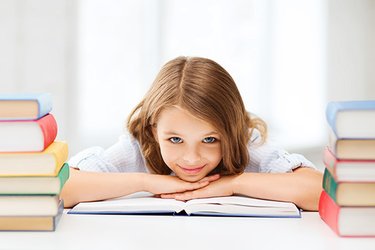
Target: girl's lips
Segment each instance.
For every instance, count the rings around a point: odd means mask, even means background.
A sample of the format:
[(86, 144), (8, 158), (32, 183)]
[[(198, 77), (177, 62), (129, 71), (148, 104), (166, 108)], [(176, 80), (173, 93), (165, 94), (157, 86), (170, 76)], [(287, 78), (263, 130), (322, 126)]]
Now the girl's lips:
[(199, 167), (192, 167), (186, 168), (188, 167), (181, 167), (180, 165), (180, 167), (185, 173), (190, 174), (196, 174), (200, 172), (204, 167), (206, 165)]

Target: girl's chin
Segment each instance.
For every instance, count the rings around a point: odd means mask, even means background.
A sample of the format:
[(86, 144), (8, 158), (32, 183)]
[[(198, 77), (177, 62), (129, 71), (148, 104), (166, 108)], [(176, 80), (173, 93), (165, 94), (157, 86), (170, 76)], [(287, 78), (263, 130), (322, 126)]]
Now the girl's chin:
[(189, 175), (180, 175), (182, 174), (176, 176), (180, 177), (179, 178), (185, 181), (190, 182), (196, 182), (204, 178), (206, 176), (194, 175), (195, 176)]

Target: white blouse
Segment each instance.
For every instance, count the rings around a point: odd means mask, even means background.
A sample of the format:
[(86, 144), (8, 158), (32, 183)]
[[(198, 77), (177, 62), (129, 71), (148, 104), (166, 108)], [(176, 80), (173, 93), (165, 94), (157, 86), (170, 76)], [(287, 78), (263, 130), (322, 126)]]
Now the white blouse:
[[(145, 160), (138, 142), (129, 132), (119, 137), (119, 141), (107, 149), (99, 147), (92, 147), (84, 150), (72, 157), (69, 161), (69, 165), (85, 171), (106, 172), (144, 172), (149, 173)], [(282, 173), (290, 172), (299, 167), (307, 167), (317, 169), (313, 164), (303, 156), (299, 154), (291, 154), (283, 150), (266, 142), (260, 145), (261, 137), (259, 131), (255, 130), (252, 135), (251, 139), (248, 144), (248, 148), (250, 160), (244, 171), (247, 172)]]

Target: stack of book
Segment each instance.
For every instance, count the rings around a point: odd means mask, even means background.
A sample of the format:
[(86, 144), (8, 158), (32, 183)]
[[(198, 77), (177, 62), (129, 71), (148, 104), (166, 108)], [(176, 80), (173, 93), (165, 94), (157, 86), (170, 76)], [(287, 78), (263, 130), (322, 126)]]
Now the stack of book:
[(15, 231), (54, 231), (63, 211), (63, 201), (59, 199), (60, 192), (69, 175), (69, 167), (65, 162), (68, 157), (68, 146), (65, 142), (55, 141), (57, 133), (57, 124), (55, 118), (50, 112), (52, 108), (52, 96), (47, 93), (40, 94), (0, 94), (0, 230)]
[(323, 180), (323, 191), (320, 198), (319, 209), (320, 216), (327, 225), (340, 236), (364, 236), (375, 237), (375, 101), (348, 101), (346, 102), (332, 102), (328, 104), (326, 111), (326, 115), (330, 131), (328, 147), (324, 150), (324, 160), (325, 168)]

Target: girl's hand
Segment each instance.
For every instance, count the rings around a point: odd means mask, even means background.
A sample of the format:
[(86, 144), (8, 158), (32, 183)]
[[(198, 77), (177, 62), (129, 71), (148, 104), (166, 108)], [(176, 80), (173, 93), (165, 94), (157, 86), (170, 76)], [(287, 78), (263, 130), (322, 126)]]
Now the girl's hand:
[(217, 174), (210, 176), (208, 176), (196, 182), (188, 182), (180, 179), (179, 177), (175, 176), (161, 175), (147, 174), (144, 179), (145, 191), (155, 194), (176, 193), (183, 193), (189, 191), (200, 189), (206, 186), (210, 183), (219, 179), (221, 175)]
[(203, 198), (223, 196), (229, 196), (233, 195), (233, 183), (236, 176), (225, 176), (213, 181), (206, 185), (198, 189), (184, 191), (182, 192), (177, 192), (166, 194), (161, 194), (161, 198), (170, 198), (178, 200), (182, 200), (184, 201), (199, 198)]

